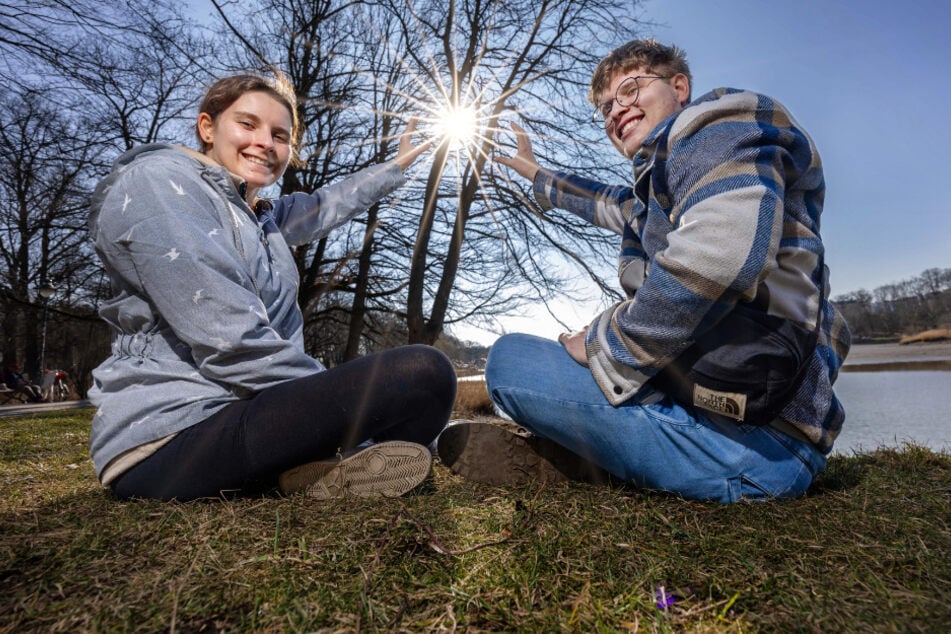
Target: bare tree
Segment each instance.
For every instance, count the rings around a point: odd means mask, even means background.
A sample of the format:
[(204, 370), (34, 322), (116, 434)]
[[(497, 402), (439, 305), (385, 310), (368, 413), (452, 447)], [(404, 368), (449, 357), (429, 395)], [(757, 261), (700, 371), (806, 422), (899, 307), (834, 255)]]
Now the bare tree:
[(112, 12), (103, 10), (108, 4), (99, 0), (0, 0), (0, 67), (0, 78), (8, 88), (34, 89), (37, 77), (41, 77), (51, 68), (81, 62), (78, 58), (73, 57), (70, 44), (74, 41), (75, 33), (82, 32), (106, 38), (114, 24), (110, 18)]
[(171, 3), (161, 0), (129, 0), (120, 4), (102, 0), (26, 0), (22, 2), (0, 2), (0, 73), (9, 91), (3, 102), (0, 124), (5, 151), (0, 163), (2, 255), (5, 264), (0, 312), (3, 322), (3, 356), (24, 359), (35, 375), (40, 324), (36, 287), (43, 282), (54, 283), (58, 291), (50, 303), (49, 358), (54, 364), (73, 368), (82, 391), (86, 371), (108, 353), (107, 341), (94, 314), (104, 291), (104, 278), (86, 240), (89, 193), (117, 154), (137, 144), (181, 138), (188, 125), (184, 122), (207, 73), (202, 57), (211, 51)]
[(854, 340), (858, 341), (875, 336), (874, 298), (871, 292), (864, 289), (858, 291), (838, 296), (833, 300), (847, 321)]
[[(596, 168), (606, 175), (602, 156), (593, 159), (591, 148), (604, 134), (592, 127), (586, 102), (587, 82), (598, 59), (612, 44), (631, 35), (637, 22), (619, 20), (617, 3), (588, 0), (417, 2), (389, 0), (387, 5), (402, 20), (402, 35), (410, 71), (438, 89), (437, 103), (429, 105), (437, 121), (445, 112), (474, 111), (479, 119), (479, 136), (462, 152), (455, 152), (448, 142), (439, 147), (428, 176), (426, 191), (411, 260), (407, 305), (409, 341), (433, 343), (447, 324), (509, 312), (529, 301), (547, 302), (554, 294), (566, 292), (570, 274), (562, 267), (567, 261), (608, 289), (591, 262), (604, 262), (606, 254), (613, 254), (612, 238), (573, 218), (543, 215), (527, 195), (527, 187), (491, 170), (490, 154), (503, 142), (505, 119), (518, 117), (539, 140), (540, 157), (548, 164), (584, 171)], [(603, 28), (604, 24), (616, 25), (616, 32)]]
[[(406, 286), (402, 278), (391, 275), (395, 264), (388, 254), (392, 250), (405, 252), (406, 245), (400, 240), (400, 231), (394, 231), (394, 222), (398, 217), (388, 217), (383, 203), (377, 203), (367, 211), (358, 251), (354, 260), (354, 270), (349, 288), (352, 292), (343, 360), (349, 360), (369, 351), (384, 341), (391, 341), (395, 332), (405, 332), (393, 318), (394, 307)], [(369, 129), (380, 131), (373, 135), (373, 161), (382, 162), (391, 157), (398, 144), (396, 137), (402, 124), (398, 113), (407, 109), (410, 96), (416, 87), (404, 75), (400, 66), (392, 62), (392, 51), (386, 46), (364, 47), (365, 59), (361, 60), (360, 74), (369, 79), (361, 95), (372, 121)], [(392, 39), (394, 19), (387, 12), (367, 10), (375, 16), (373, 37), (388, 42)], [(372, 22), (364, 16), (364, 24)]]
[(132, 0), (119, 6), (103, 2), (103, 13), (111, 16), (113, 38), (90, 37), (89, 32), (79, 31), (73, 33), (70, 45), (71, 63), (56, 66), (61, 91), (69, 107), (95, 114), (100, 123), (98, 142), (112, 150), (103, 153), (107, 163), (117, 154), (137, 145), (156, 142), (184, 143), (191, 137), (197, 101), (211, 77), (210, 69), (214, 51), (213, 44), (182, 16), (179, 8), (168, 3)]
[(337, 353), (348, 359), (372, 343), (376, 323), (390, 323), (383, 316), (396, 313), (407, 321), (407, 341), (433, 343), (447, 325), (469, 320), (490, 320), (529, 302), (549, 300), (556, 292), (566, 292), (577, 273), (591, 277), (609, 293), (612, 285), (598, 277), (615, 250), (613, 238), (575, 218), (544, 216), (526, 194), (528, 187), (492, 170), (490, 154), (505, 137), (499, 120), (517, 115), (538, 137), (540, 154), (549, 164), (626, 178), (624, 170), (604, 166), (603, 152), (592, 153), (592, 144), (603, 141), (603, 133), (592, 126), (586, 101), (587, 81), (598, 58), (614, 43), (630, 36), (637, 21), (620, 19), (617, 4), (600, 0), (485, 1), (461, 2), (390, 0), (371, 2), (328, 0), (264, 0), (250, 8), (213, 0), (226, 26), (245, 51), (235, 64), (277, 67), (290, 74), (302, 97), (299, 110), (305, 129), (306, 167), (287, 172), (283, 190), (313, 189), (366, 165), (392, 157), (396, 144), (387, 141), (411, 114), (421, 114), (432, 132), (438, 133), (439, 121), (448, 111), (470, 108), (479, 113), (479, 138), (462, 149), (443, 142), (435, 152), (427, 174), (364, 219), (297, 253), (302, 276), (300, 300), (311, 328), (331, 336), (345, 334), (347, 345)]
[(855, 340), (892, 338), (934, 328), (951, 328), (951, 269), (931, 268), (912, 278), (879, 286), (872, 292), (863, 290), (835, 297), (833, 301), (840, 307), (851, 328)]
[(951, 270), (945, 269), (932, 268), (924, 271), (914, 280), (915, 295), (919, 298), (920, 306), (921, 324), (922, 328), (937, 328), (948, 319), (949, 312), (951, 312), (951, 304), (948, 300), (948, 293), (943, 292), (951, 288)]
[(31, 92), (24, 95), (9, 95), (0, 100), (0, 161), (0, 254), (4, 265), (0, 283), (3, 287), (4, 358), (23, 357), (33, 376), (37, 376), (39, 329), (37, 287), (51, 282), (71, 297), (80, 289), (90, 273), (88, 248), (84, 245), (86, 196), (84, 188), (92, 147), (82, 139), (64, 135), (63, 130), (82, 128), (82, 121), (68, 118), (48, 105), (46, 97), (43, 93)]

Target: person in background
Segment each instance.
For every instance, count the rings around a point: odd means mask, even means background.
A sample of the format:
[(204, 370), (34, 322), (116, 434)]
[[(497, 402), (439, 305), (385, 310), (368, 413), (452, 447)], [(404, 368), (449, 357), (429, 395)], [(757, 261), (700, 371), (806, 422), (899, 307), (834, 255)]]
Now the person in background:
[(418, 486), (430, 472), (432, 459), (428, 446), (446, 424), (454, 401), (456, 377), (448, 358), (431, 346), (402, 346), (327, 369), (304, 351), (302, 314), (297, 302), (299, 278), (290, 247), (318, 240), (405, 183), (404, 171), (431, 143), (412, 144), (415, 120), (408, 124), (395, 159), (366, 169), (312, 194), (297, 193), (270, 200), (260, 197), (262, 189), (278, 182), (295, 153), (299, 132), (294, 91), (284, 78), (248, 74), (222, 78), (207, 90), (194, 125), (201, 152), (171, 145), (145, 145), (124, 153), (95, 191), (89, 223), (91, 238), (110, 278), (112, 295), (99, 310), (114, 331), (112, 353), (96, 370), (89, 396), (98, 409), (92, 424), (91, 452), (98, 477), (120, 498), (193, 499), (232, 491), (259, 492), (278, 485), (284, 493), (303, 492), (320, 499), (347, 496), (399, 496)]
[[(589, 94), (595, 117), (618, 152), (633, 163), (633, 186), (610, 186), (571, 174), (554, 172), (538, 165), (526, 132), (513, 123), (517, 138), (516, 154), (495, 159), (531, 182), (537, 202), (545, 209), (560, 208), (620, 235), (619, 278), (628, 298), (599, 315), (582, 331), (559, 336), (559, 343), (523, 334), (504, 335), (492, 346), (486, 368), (487, 389), (497, 405), (528, 432), (532, 441), (496, 426), (474, 423), (449, 426), (439, 439), (439, 456), (460, 474), (478, 480), (496, 479), (499, 472), (530, 477), (531, 469), (503, 466), (546, 464), (523, 455), (556, 445), (636, 486), (673, 492), (687, 498), (724, 501), (801, 496), (823, 468), (846, 415), (832, 388), (850, 345), (849, 328), (830, 301), (820, 224), (825, 186), (820, 157), (811, 139), (779, 102), (762, 94), (727, 88), (717, 89), (691, 101), (691, 75), (683, 50), (651, 40), (634, 40), (614, 50), (600, 62), (593, 75)], [(677, 401), (653, 386), (651, 380), (698, 337), (712, 329), (739, 303), (820, 332), (800, 387), (770, 424), (754, 426)], [(471, 457), (477, 455), (499, 456), (491, 465)]]
[(39, 387), (28, 382), (22, 373), (19, 365), (15, 363), (9, 363), (2, 366), (2, 381), (8, 388), (25, 396), (30, 403), (38, 403), (44, 401), (41, 391)]

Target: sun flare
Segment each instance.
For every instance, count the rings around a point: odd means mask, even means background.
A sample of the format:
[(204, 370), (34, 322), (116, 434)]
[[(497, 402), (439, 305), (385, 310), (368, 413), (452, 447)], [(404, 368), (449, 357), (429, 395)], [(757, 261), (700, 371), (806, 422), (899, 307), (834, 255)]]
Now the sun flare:
[(472, 108), (467, 106), (458, 107), (447, 106), (438, 113), (436, 126), (438, 135), (449, 140), (454, 147), (463, 147), (473, 143), (478, 132), (477, 112)]

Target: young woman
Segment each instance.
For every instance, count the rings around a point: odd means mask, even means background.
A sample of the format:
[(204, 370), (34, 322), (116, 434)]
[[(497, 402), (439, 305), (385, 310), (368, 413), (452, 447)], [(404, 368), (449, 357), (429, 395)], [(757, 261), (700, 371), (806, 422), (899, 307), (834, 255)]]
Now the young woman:
[(261, 199), (258, 192), (280, 179), (292, 157), (298, 132), (294, 92), (285, 81), (244, 74), (215, 82), (204, 97), (195, 126), (201, 153), (169, 145), (145, 145), (125, 153), (95, 191), (90, 220), (91, 238), (111, 280), (112, 294), (99, 313), (115, 329), (111, 355), (95, 371), (90, 397), (99, 408), (92, 425), (91, 452), (99, 479), (121, 498), (190, 499), (278, 486), (286, 493), (302, 491), (315, 497), (401, 495), (418, 485), (430, 472), (431, 456), (427, 448), (448, 421), (455, 394), (456, 376), (446, 356), (428, 346), (406, 346), (356, 360), (328, 370), (303, 350), (302, 315), (297, 303), (299, 276), (289, 247), (319, 239), (403, 184), (403, 172), (430, 144), (412, 144), (413, 121), (402, 135), (397, 157), (311, 194), (297, 193), (274, 200)]

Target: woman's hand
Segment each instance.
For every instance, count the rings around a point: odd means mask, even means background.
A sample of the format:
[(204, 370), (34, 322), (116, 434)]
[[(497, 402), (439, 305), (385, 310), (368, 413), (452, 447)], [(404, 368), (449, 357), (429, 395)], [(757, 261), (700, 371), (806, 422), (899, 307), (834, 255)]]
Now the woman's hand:
[(585, 348), (585, 340), (587, 333), (587, 327), (582, 330), (574, 333), (563, 333), (559, 335), (558, 340), (565, 348), (568, 353), (575, 361), (584, 366), (588, 366), (587, 358)]
[(395, 161), (402, 170), (406, 170), (416, 159), (432, 145), (432, 140), (428, 140), (418, 145), (414, 145), (412, 141), (412, 136), (415, 132), (418, 118), (414, 117), (409, 122), (405, 130), (400, 136), (399, 148)]
[(517, 143), (517, 149), (516, 153), (513, 157), (497, 156), (493, 157), (495, 162), (509, 167), (528, 180), (533, 182), (538, 171), (541, 167), (537, 161), (532, 148), (531, 142), (526, 131), (519, 125), (512, 121), (510, 124), (516, 135)]

